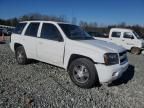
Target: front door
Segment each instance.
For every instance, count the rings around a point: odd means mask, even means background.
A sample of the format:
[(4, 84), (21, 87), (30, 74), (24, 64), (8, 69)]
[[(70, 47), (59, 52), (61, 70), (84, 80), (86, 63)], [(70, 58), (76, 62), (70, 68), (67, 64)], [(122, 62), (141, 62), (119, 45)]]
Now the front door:
[(37, 42), (37, 55), (39, 59), (45, 62), (55, 65), (59, 66), (63, 66), (63, 62), (64, 48), (64, 41), (59, 31), (55, 25), (47, 23), (43, 23), (41, 31), (39, 40)]
[(123, 40), (123, 45), (126, 49), (130, 50), (134, 45), (135, 47), (136, 42), (136, 38), (135, 40), (134, 37), (132, 33), (130, 32), (124, 32), (123, 35), (122, 42)]

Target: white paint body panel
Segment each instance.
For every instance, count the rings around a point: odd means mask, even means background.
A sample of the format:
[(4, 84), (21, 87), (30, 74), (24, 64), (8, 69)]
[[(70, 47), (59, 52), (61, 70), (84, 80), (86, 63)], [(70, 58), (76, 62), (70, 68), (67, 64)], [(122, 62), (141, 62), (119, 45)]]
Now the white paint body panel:
[(36, 44), (37, 48), (37, 59), (39, 59), (41, 61), (48, 62), (46, 63), (54, 64), (61, 67), (62, 65), (63, 67), (63, 58), (64, 48), (64, 44), (63, 42), (59, 42), (51, 40), (41, 39), (39, 38), (37, 41), (37, 46)]
[[(104, 83), (109, 82), (110, 82), (117, 79), (122, 76), (122, 75), (127, 69), (129, 65), (127, 61), (127, 63), (123, 65), (117, 65), (119, 64), (111, 66), (106, 66), (102, 64), (95, 64), (98, 74), (100, 82)], [(116, 73), (115, 74), (115, 75), (112, 74)]]

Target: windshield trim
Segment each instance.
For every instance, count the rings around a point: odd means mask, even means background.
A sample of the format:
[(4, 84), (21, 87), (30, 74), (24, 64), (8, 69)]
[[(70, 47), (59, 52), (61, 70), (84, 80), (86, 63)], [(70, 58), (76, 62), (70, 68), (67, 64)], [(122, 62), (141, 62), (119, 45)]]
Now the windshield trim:
[[(71, 24), (58, 24), (64, 33), (66, 37), (72, 40), (90, 40), (95, 39), (91, 36), (86, 32), (79, 26)], [(72, 27), (75, 28), (73, 27), (78, 27), (76, 28), (80, 31), (74, 32), (75, 30), (72, 31)], [(75, 36), (74, 34), (75, 32), (76, 34)], [(73, 35), (72, 33), (73, 32)]]
[(138, 39), (142, 39), (134, 30), (133, 32), (134, 36)]

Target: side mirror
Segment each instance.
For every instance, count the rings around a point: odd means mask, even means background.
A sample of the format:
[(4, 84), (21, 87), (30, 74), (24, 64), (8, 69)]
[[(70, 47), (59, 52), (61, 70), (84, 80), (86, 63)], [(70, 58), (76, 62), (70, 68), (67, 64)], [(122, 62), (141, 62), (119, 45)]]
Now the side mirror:
[(133, 35), (132, 37), (131, 35), (131, 39), (134, 39)]
[(62, 42), (64, 41), (62, 37), (60, 36), (58, 36), (57, 41)]

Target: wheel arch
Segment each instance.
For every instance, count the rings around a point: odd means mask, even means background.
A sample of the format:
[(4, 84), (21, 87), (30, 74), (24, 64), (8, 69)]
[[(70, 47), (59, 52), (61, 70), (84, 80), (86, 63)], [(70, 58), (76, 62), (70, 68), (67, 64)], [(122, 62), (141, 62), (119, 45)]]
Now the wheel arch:
[(141, 53), (142, 49), (138, 47), (131, 47), (131, 48), (130, 52), (134, 54), (134, 51), (133, 53), (132, 51), (133, 49), (137, 49), (140, 50), (136, 53), (135, 54), (138, 55)]
[(15, 52), (17, 48), (21, 46), (23, 47), (23, 45), (19, 43), (14, 43), (14, 50)]
[(88, 59), (94, 63), (95, 63), (91, 58), (83, 55), (77, 54), (72, 54), (69, 59), (67, 67), (67, 70), (69, 70), (69, 67), (72, 62), (73, 61), (79, 58), (84, 58)]

